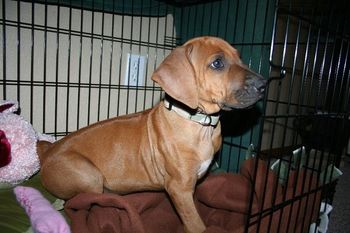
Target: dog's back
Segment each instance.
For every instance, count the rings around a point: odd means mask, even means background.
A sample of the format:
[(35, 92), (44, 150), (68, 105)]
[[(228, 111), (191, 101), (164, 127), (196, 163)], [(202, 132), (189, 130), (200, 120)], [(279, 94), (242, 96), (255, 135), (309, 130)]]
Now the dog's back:
[[(153, 171), (145, 170), (151, 166), (139, 166), (143, 164), (153, 163), (147, 158), (151, 157), (149, 141), (143, 136), (147, 134), (147, 122), (152, 109), (129, 115), (114, 118), (96, 123), (74, 132), (59, 140), (54, 143), (43, 141), (39, 141), (37, 145), (37, 149), (41, 165), (41, 171), (42, 183), (47, 189), (60, 198), (68, 199), (80, 192), (96, 192), (101, 193), (104, 188), (122, 193), (135, 191), (139, 191), (140, 187), (135, 188), (135, 182), (142, 180), (147, 181), (149, 174)], [(143, 189), (155, 189), (160, 187), (153, 182), (145, 182)], [(149, 157), (144, 157), (139, 154), (149, 154)], [(73, 182), (76, 175), (79, 182)]]

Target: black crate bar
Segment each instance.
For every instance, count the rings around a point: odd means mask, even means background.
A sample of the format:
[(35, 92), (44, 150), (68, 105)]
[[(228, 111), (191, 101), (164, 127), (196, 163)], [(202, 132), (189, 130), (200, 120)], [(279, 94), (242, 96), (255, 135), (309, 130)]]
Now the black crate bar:
[[(7, 35), (6, 32), (6, 27), (4, 22), (2, 22), (2, 41), (3, 41), (2, 45), (3, 57), (2, 62), (3, 60), (2, 69), (3, 75), (2, 79), (6, 84), (6, 74), (7, 76), (6, 67), (7, 69), (6, 60), (7, 53), (6, 42)], [(5, 5), (6, 0), (2, 0), (2, 21), (4, 21), (6, 20), (6, 16)], [(3, 98), (6, 99), (7, 97), (7, 92), (6, 85), (2, 85), (3, 93)]]

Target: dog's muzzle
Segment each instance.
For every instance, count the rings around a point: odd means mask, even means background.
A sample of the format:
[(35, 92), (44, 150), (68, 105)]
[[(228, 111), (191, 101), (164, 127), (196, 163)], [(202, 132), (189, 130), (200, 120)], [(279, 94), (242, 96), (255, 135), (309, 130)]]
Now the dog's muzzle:
[(246, 108), (254, 104), (262, 98), (264, 93), (267, 81), (261, 76), (257, 74), (249, 74), (246, 78), (246, 80), (242, 88), (236, 91), (235, 96), (236, 100), (238, 101), (238, 105), (234, 107), (237, 108)]
[(247, 73), (245, 81), (243, 86), (239, 89), (234, 92), (232, 97), (234, 97), (235, 101), (234, 101), (230, 98), (220, 104), (221, 109), (226, 110), (238, 109), (247, 108), (253, 105), (262, 98), (264, 93), (267, 82), (262, 76), (250, 70), (247, 70)]

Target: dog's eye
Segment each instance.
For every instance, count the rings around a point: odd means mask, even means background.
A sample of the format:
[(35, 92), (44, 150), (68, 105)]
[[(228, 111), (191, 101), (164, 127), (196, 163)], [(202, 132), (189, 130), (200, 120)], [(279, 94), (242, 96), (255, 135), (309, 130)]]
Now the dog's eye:
[(220, 69), (222, 69), (224, 66), (224, 64), (221, 58), (218, 58), (214, 60), (210, 65), (211, 68), (215, 70)]

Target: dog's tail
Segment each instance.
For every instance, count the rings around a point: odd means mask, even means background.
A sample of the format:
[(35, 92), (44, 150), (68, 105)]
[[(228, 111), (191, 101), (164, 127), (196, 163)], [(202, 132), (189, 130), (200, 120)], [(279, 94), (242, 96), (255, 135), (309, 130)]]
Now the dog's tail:
[(46, 153), (52, 145), (52, 143), (47, 141), (38, 141), (37, 144), (37, 152), (40, 162), (41, 166), (43, 164), (47, 156)]

